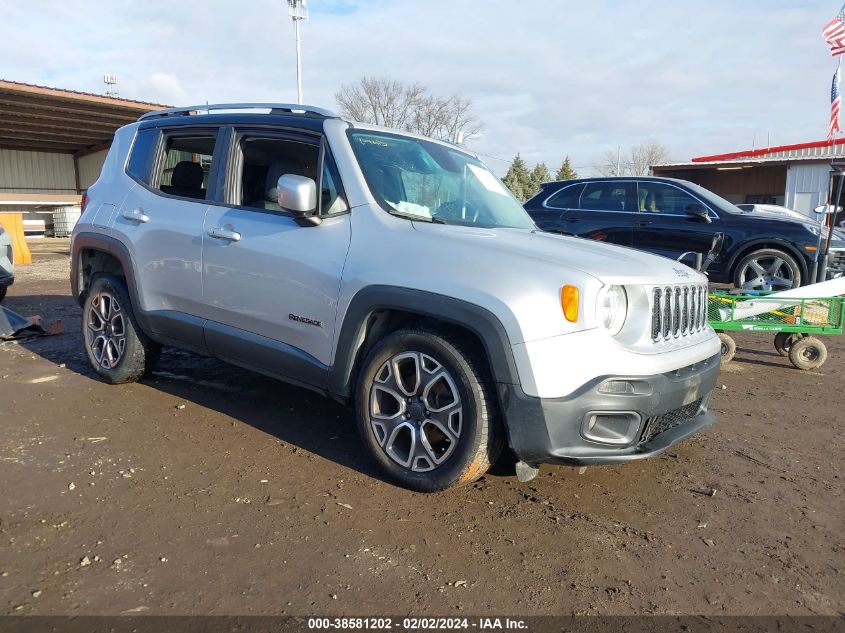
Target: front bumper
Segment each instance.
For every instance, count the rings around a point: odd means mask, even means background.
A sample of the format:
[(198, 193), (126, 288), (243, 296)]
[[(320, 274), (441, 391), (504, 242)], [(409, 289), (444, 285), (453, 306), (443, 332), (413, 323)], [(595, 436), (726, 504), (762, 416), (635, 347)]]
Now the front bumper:
[[(715, 422), (715, 416), (706, 409), (719, 372), (720, 354), (710, 358), (675, 371), (648, 376), (605, 376), (592, 380), (566, 398), (546, 399), (527, 396), (519, 386), (499, 384), (499, 392), (511, 447), (519, 459), (532, 466), (547, 463), (582, 465), (614, 464), (651, 457)], [(639, 423), (628, 445), (611, 444), (586, 439), (584, 430), (594, 414), (614, 413), (639, 416)], [(635, 393), (605, 393), (610, 382), (631, 384)]]

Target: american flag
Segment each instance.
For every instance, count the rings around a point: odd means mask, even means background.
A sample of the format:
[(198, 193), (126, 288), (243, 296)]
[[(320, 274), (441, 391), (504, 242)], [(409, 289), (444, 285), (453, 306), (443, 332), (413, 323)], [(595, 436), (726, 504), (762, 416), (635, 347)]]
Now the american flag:
[(840, 72), (838, 68), (833, 77), (831, 91), (831, 111), (829, 125), (828, 138), (831, 140), (836, 132), (841, 132), (840, 121), (841, 97), (839, 85), (840, 81)]
[(826, 24), (822, 32), (823, 38), (830, 47), (832, 56), (837, 56), (845, 53), (845, 5), (843, 5), (836, 17)]

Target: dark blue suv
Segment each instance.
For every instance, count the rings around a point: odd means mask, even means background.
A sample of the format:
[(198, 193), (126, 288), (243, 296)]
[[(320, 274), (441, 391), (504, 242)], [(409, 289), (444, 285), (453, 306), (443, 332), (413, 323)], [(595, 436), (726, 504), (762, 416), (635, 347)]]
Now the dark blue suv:
[[(757, 211), (745, 212), (717, 195), (693, 183), (676, 179), (647, 177), (585, 179), (545, 183), (540, 192), (525, 203), (525, 208), (542, 230), (628, 246), (674, 259), (686, 252), (707, 253), (717, 232), (725, 235), (722, 251), (709, 269), (710, 278), (716, 282), (731, 283), (738, 287), (757, 290), (783, 290), (806, 283), (818, 242), (818, 225), (809, 218), (805, 221)], [(837, 228), (830, 246), (828, 276), (845, 275), (845, 235)]]

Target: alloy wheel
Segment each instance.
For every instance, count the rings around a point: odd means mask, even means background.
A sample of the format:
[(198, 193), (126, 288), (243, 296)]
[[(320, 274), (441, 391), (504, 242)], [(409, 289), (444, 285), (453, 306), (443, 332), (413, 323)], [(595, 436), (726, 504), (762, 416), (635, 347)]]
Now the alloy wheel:
[(742, 289), (752, 290), (777, 291), (791, 289), (795, 282), (795, 272), (788, 262), (776, 255), (764, 255), (749, 260), (740, 272), (739, 277)]
[(394, 355), (378, 369), (370, 389), (369, 408), (370, 425), (381, 449), (397, 464), (414, 472), (432, 471), (447, 461), (454, 451), (461, 435), (463, 419), (463, 408), (459, 391), (451, 374), (443, 365), (431, 356), (417, 351), (408, 351)]
[(113, 294), (106, 292), (100, 292), (93, 297), (87, 317), (86, 329), (90, 348), (95, 361), (104, 369), (112, 369), (117, 366), (124, 354), (126, 343), (126, 333), (124, 315), (117, 299)]

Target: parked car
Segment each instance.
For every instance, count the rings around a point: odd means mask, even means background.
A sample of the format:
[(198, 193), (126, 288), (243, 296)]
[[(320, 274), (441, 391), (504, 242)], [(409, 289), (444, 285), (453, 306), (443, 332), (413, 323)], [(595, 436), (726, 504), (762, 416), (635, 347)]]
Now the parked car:
[(296, 384), (354, 405), (364, 447), (388, 474), (409, 488), (428, 492), (478, 479), (508, 444), (518, 458), (517, 473), (527, 481), (544, 462), (587, 465), (627, 462), (656, 454), (715, 421), (707, 405), (719, 371), (720, 342), (706, 321), (706, 278), (688, 267), (637, 251), (540, 232), (514, 197), (477, 157), (451, 144), (344, 120), (325, 110), (300, 105), (194, 107), (151, 113), (117, 131), (98, 181), (87, 191), (87, 203), (72, 236), (72, 290), (83, 309), (84, 346), (90, 363), (105, 382), (139, 381), (156, 364), (161, 344), (192, 350)]
[(12, 285), (14, 281), (14, 274), (13, 253), (11, 236), (0, 225), (0, 301), (4, 300), (8, 287)]
[[(675, 259), (688, 252), (707, 253), (717, 232), (724, 234), (723, 249), (709, 270), (711, 280), (754, 290), (782, 290), (799, 286), (806, 281), (818, 243), (818, 224), (807, 219), (800, 220), (781, 216), (761, 217), (755, 213), (745, 212), (713, 193), (693, 183), (677, 179), (653, 177), (599, 178), (545, 183), (540, 192), (525, 203), (525, 207), (540, 228), (549, 232), (582, 237), (626, 246)], [(845, 235), (837, 231), (829, 256), (829, 275), (834, 276), (845, 271)]]
[(781, 216), (795, 219), (806, 222), (813, 219), (806, 215), (783, 206), (770, 204), (744, 204), (735, 205), (741, 210), (752, 213), (757, 217), (764, 217)]

